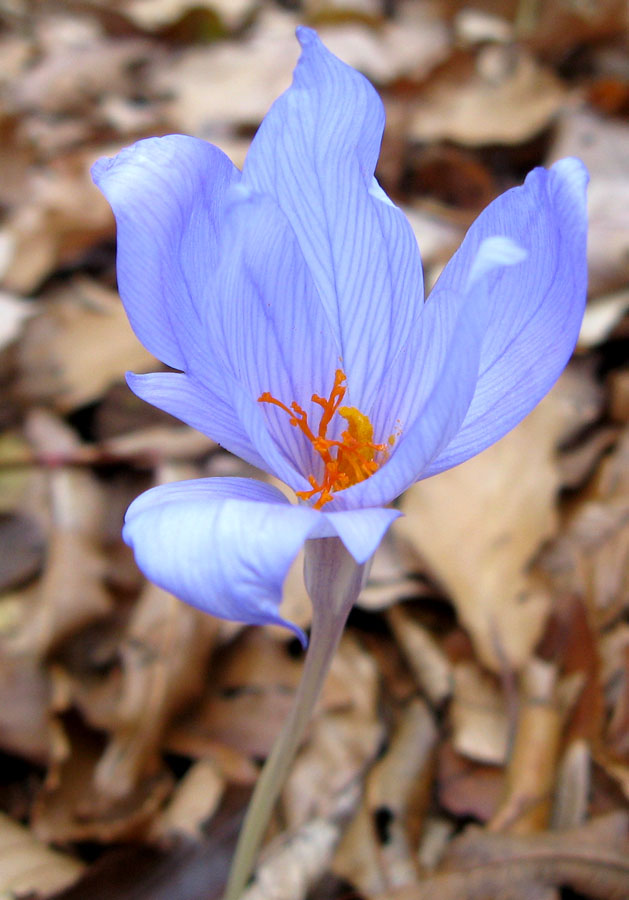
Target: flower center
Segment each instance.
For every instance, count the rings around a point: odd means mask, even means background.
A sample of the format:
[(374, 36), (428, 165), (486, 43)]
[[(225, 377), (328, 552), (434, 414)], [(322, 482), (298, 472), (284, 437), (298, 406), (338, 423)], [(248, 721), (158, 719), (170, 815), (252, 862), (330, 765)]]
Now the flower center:
[[(368, 416), (353, 407), (341, 406), (346, 390), (346, 377), (342, 369), (337, 369), (333, 386), (328, 399), (313, 394), (311, 400), (323, 408), (316, 435), (308, 424), (308, 415), (295, 401), (289, 407), (272, 396), (268, 391), (261, 394), (257, 401), (277, 406), (289, 415), (291, 425), (301, 430), (323, 462), (324, 472), (322, 480), (318, 481), (312, 473), (308, 477), (312, 490), (296, 492), (299, 499), (308, 500), (320, 494), (313, 507), (319, 509), (332, 499), (332, 493), (343, 490), (370, 477), (384, 460), (376, 461), (376, 453), (387, 453), (387, 445), (373, 443), (373, 427)], [(327, 438), (327, 431), (331, 421), (336, 413), (347, 421), (347, 429), (341, 433), (341, 441)], [(391, 437), (388, 443), (394, 443)]]

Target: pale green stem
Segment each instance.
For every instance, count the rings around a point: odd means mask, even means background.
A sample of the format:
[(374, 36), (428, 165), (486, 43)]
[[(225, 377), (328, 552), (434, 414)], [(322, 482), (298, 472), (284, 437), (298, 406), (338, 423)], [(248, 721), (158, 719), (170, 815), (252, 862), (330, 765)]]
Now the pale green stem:
[(307, 727), (343, 631), (348, 614), (360, 591), (365, 567), (357, 565), (338, 538), (323, 538), (309, 541), (306, 545), (305, 577), (313, 608), (312, 630), (300, 684), (290, 713), (257, 782), (239, 838), (223, 900), (239, 900), (246, 886), (275, 805)]

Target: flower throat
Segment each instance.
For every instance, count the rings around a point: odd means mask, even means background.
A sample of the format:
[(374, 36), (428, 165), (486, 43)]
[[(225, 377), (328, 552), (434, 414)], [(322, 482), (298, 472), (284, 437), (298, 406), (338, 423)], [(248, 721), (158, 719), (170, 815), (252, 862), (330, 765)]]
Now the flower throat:
[[(257, 401), (277, 406), (290, 416), (290, 425), (301, 430), (323, 462), (324, 474), (320, 483), (311, 473), (308, 477), (312, 490), (295, 492), (300, 499), (307, 500), (319, 495), (313, 507), (318, 509), (331, 500), (334, 492), (341, 491), (370, 477), (382, 464), (375, 457), (377, 453), (386, 453), (388, 445), (373, 443), (373, 427), (368, 416), (353, 407), (340, 405), (346, 393), (346, 377), (342, 369), (337, 369), (333, 387), (327, 399), (315, 394), (310, 398), (323, 409), (316, 435), (308, 424), (308, 415), (295, 401), (289, 407), (272, 396), (268, 391), (261, 394)], [(327, 438), (327, 429), (336, 413), (346, 420), (348, 428), (342, 432), (340, 441)], [(388, 442), (393, 444), (393, 437)]]

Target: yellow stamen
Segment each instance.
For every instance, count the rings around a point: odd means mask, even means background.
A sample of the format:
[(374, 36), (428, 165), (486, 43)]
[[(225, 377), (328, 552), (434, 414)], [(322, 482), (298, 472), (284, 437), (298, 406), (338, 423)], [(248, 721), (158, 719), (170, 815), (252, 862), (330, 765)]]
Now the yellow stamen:
[[(311, 499), (320, 494), (313, 507), (318, 509), (331, 500), (334, 492), (340, 491), (369, 478), (386, 458), (388, 445), (373, 443), (373, 427), (368, 416), (353, 407), (341, 406), (346, 390), (346, 377), (342, 369), (337, 369), (333, 386), (328, 399), (313, 393), (311, 400), (323, 409), (316, 435), (311, 429), (306, 412), (294, 401), (288, 406), (275, 398), (268, 392), (263, 392), (257, 401), (275, 405), (289, 415), (291, 425), (300, 429), (323, 461), (325, 474), (319, 483), (314, 475), (307, 476), (312, 490), (297, 492), (297, 496), (304, 500)], [(347, 429), (341, 433), (341, 440), (332, 440), (327, 437), (327, 430), (336, 412), (347, 421)], [(376, 459), (377, 453), (384, 454), (381, 460)]]

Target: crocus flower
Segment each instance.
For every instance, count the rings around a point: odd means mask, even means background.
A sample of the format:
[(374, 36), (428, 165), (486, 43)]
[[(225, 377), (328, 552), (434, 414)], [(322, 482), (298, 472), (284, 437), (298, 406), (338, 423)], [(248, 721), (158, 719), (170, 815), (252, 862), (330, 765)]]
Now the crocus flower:
[(180, 134), (140, 141), (114, 158), (97, 161), (92, 176), (113, 207), (118, 224), (118, 279), (121, 296), (136, 335), (153, 354), (177, 372), (127, 376), (130, 387), (140, 397), (202, 431), (230, 451), (292, 487), (299, 501), (291, 504), (277, 488), (250, 478), (210, 478), (157, 486), (140, 496), (128, 510), (124, 534), (146, 576), (186, 601), (216, 615), (247, 623), (285, 623), (278, 611), (285, 573), (306, 539), (337, 536), (358, 565), (368, 561), (397, 512), (388, 505), (414, 482), (456, 465), (492, 444), (521, 420), (553, 385), (572, 353), (582, 317), (586, 290), (586, 172), (579, 160), (567, 159), (530, 173), (524, 184), (503, 194), (478, 217), (425, 302), (421, 262), (412, 227), (373, 178), (385, 120), (381, 100), (365, 78), (329, 53), (311, 29), (298, 29), (302, 52), (291, 86), (271, 107), (252, 143), (241, 174), (216, 146)]

